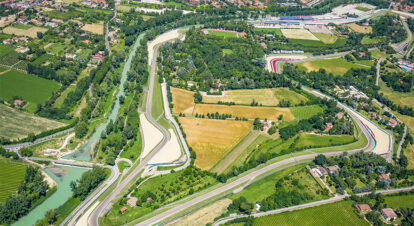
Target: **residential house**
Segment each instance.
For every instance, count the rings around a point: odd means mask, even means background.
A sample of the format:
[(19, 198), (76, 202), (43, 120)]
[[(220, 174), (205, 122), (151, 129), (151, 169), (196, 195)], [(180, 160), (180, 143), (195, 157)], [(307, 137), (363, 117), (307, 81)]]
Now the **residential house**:
[(375, 118), (376, 120), (377, 116), (376, 112), (371, 112), (372, 119), (373, 118)]
[(104, 58), (102, 51), (100, 51), (98, 52), (93, 55), (92, 56), (92, 61), (97, 62), (99, 62), (103, 60)]
[(320, 171), (323, 176), (327, 176), (328, 174), (327, 170), (321, 166), (318, 166), (318, 170)]
[(328, 131), (333, 128), (333, 124), (331, 123), (326, 123), (325, 126), (326, 127), (325, 131)]
[(398, 123), (395, 119), (391, 119), (388, 121), (388, 125), (394, 128), (395, 127), (396, 127)]
[(137, 206), (136, 205), (138, 199), (135, 197), (131, 197), (127, 202), (127, 204), (131, 207)]
[(389, 173), (385, 174), (380, 174), (379, 177), (381, 179), (390, 179)]
[(17, 99), (15, 100), (14, 101), (14, 105), (20, 107), (21, 107), (24, 102), (23, 100)]
[(381, 214), (386, 221), (395, 220), (397, 217), (396, 213), (390, 208), (383, 208), (385, 209), (381, 209)]
[(126, 212), (128, 208), (125, 206), (120, 209), (120, 210), (122, 214)]
[(331, 166), (327, 167), (329, 171), (331, 174), (335, 174), (340, 169), (338, 165), (333, 165), (335, 166)]
[(356, 204), (355, 206), (358, 210), (358, 211), (362, 212), (366, 212), (371, 211), (371, 209), (369, 205), (367, 204)]
[(4, 41), (3, 39), (3, 44), (8, 45), (9, 45), (13, 44), (13, 40), (11, 39), (5, 39)]
[(339, 112), (335, 115), (338, 119), (342, 119), (344, 115), (344, 113), (343, 112)]

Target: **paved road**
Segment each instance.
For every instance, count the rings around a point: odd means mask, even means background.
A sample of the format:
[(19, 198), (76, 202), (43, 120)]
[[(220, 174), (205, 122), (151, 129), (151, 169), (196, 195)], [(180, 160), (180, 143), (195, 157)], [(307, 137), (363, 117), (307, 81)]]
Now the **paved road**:
[(381, 62), (386, 59), (383, 57), (381, 57), (378, 61), (376, 67), (376, 84), (378, 87), (379, 83), (380, 73)]
[(49, 140), (57, 136), (74, 131), (74, 128), (69, 128), (69, 129), (59, 132), (56, 133), (42, 138), (40, 138), (32, 142), (27, 142), (19, 144), (5, 145), (4, 144), (3, 148), (17, 152), (19, 149), (41, 143)]
[(108, 37), (109, 30), (108, 26), (109, 22), (115, 18), (116, 18), (117, 12), (117, 5), (119, 5), (120, 1), (116, 0), (114, 4), (114, 13), (112, 18), (106, 23), (105, 24), (105, 45), (108, 52), (109, 57), (112, 53), (111, 49), (110, 49)]
[[(229, 221), (239, 218), (248, 217), (248, 216), (259, 217), (277, 214), (285, 212), (290, 211), (306, 208), (330, 203), (340, 201), (347, 197), (351, 196), (349, 195), (343, 195), (341, 196), (337, 196), (329, 199), (308, 203), (279, 209), (247, 215), (239, 215), (228, 217), (225, 218), (214, 223), (213, 225), (216, 226), (224, 224)], [(410, 187), (402, 188), (376, 191), (376, 193), (384, 194), (389, 193), (393, 193), (405, 191), (409, 191), (414, 189), (414, 185)], [(356, 195), (358, 196), (363, 196), (371, 194), (371, 192), (365, 192), (367, 193), (362, 193)]]
[(412, 34), (406, 22), (403, 22), (403, 26), (405, 29), (407, 33), (407, 39), (404, 41), (399, 45), (394, 48), (396, 52), (401, 54), (403, 56), (405, 55), (404, 50), (409, 44), (412, 38)]
[[(164, 43), (157, 43), (154, 47), (153, 55), (150, 56), (152, 68), (151, 66), (149, 85), (147, 98), (146, 111), (145, 113), (148, 120), (158, 129), (163, 133), (163, 138), (161, 142), (155, 147), (153, 151), (149, 153), (129, 175), (117, 185), (115, 189), (106, 197), (104, 201), (99, 204), (97, 208), (93, 211), (88, 221), (89, 225), (94, 226), (98, 226), (98, 220), (106, 211), (110, 210), (110, 203), (118, 197), (116, 196), (122, 195), (121, 193), (128, 185), (147, 165), (150, 159), (156, 155), (165, 145), (170, 138), (170, 134), (160, 125), (154, 119), (151, 114), (152, 105), (153, 93), (156, 71), (156, 63), (158, 52), (158, 48)], [(165, 42), (171, 41), (170, 39)]]
[[(200, 203), (225, 192), (232, 190), (243, 184), (252, 180), (258, 176), (268, 172), (274, 169), (293, 163), (304, 160), (312, 159), (318, 155), (318, 153), (313, 153), (315, 154), (304, 155), (286, 159), (266, 166), (262, 168), (253, 171), (231, 182), (224, 184), (220, 187), (214, 190), (204, 194), (196, 197), (186, 202), (176, 205), (170, 209), (146, 220), (141, 222), (137, 225), (147, 226), (148, 225), (152, 225), (160, 222), (190, 207)], [(366, 147), (352, 150), (349, 150), (348, 153), (354, 153), (360, 151), (370, 151), (374, 148), (374, 143), (366, 128), (362, 125), (361, 121), (357, 119), (356, 113), (350, 109), (346, 109), (346, 110), (354, 120), (368, 139), (368, 143)], [(329, 156), (342, 155), (343, 151), (336, 152), (324, 153), (324, 155)], [(344, 108), (349, 108), (347, 107), (343, 105)]]

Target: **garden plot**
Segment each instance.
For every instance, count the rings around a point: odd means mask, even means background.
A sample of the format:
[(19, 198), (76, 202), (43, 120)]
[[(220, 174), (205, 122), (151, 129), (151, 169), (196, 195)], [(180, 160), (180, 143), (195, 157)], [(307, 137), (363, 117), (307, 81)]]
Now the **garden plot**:
[(171, 136), (170, 139), (166, 144), (149, 162), (149, 164), (172, 163), (170, 162), (172, 162), (179, 159), (181, 155), (181, 147), (178, 138), (173, 129), (169, 128), (169, 132)]
[(349, 24), (348, 27), (354, 31), (358, 33), (369, 34), (367, 33), (372, 33), (372, 27), (370, 26), (363, 26), (353, 23), (354, 24)]
[(48, 29), (46, 28), (39, 27), (33, 26), (27, 29), (23, 29), (11, 26), (9, 26), (5, 28), (4, 27), (3, 32), (7, 34), (11, 34), (19, 36), (24, 36), (33, 38), (37, 38), (37, 32), (45, 33)]
[(296, 39), (309, 40), (313, 40), (318, 41), (320, 40), (309, 31), (305, 29), (281, 29), (282, 32), (285, 37), (289, 39)]
[(142, 132), (144, 144), (144, 148), (140, 158), (142, 159), (150, 153), (162, 139), (163, 137), (162, 133), (152, 124), (150, 123), (144, 114), (140, 114), (140, 124), (142, 128), (143, 134)]

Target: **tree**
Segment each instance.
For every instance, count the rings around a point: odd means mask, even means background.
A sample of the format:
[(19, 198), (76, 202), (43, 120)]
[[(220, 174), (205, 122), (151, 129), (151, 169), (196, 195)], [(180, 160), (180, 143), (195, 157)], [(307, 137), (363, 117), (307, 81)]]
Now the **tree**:
[(325, 156), (321, 154), (319, 154), (319, 155), (315, 157), (314, 162), (319, 165), (324, 165), (327, 161), (327, 160), (326, 156)]
[(19, 150), (21, 151), (19, 151), (22, 156), (24, 156), (29, 157), (33, 155), (33, 151), (26, 147), (24, 147)]
[(86, 123), (87, 122), (82, 121), (78, 123), (75, 127), (75, 135), (77, 138), (81, 138), (85, 136), (86, 135), (88, 131), (88, 127)]
[(29, 133), (27, 139), (29, 140), (27, 141), (33, 142), (36, 138), (35, 134), (33, 133)]
[(38, 39), (42, 39), (43, 35), (43, 33), (39, 32), (37, 32), (37, 37)]
[(202, 101), (202, 96), (198, 90), (194, 95), (194, 99), (195, 103), (201, 103)]
[(58, 216), (55, 210), (53, 209), (51, 209), (47, 211), (45, 216), (49, 224), (51, 225), (57, 221), (57, 218)]

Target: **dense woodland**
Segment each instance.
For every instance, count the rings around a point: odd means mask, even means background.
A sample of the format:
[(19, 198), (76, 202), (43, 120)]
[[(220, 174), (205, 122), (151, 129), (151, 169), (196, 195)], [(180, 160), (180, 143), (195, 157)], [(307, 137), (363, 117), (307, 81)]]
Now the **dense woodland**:
[(93, 168), (93, 169), (82, 174), (81, 178), (77, 180), (70, 183), (71, 190), (73, 191), (73, 197), (77, 197), (83, 200), (105, 179), (106, 179), (107, 175), (104, 168), (102, 167), (97, 166)]

